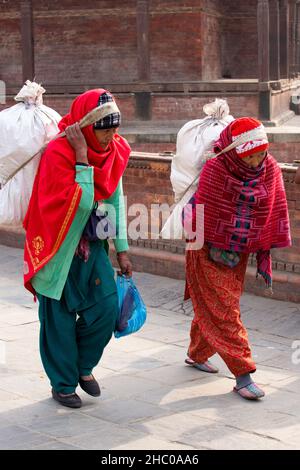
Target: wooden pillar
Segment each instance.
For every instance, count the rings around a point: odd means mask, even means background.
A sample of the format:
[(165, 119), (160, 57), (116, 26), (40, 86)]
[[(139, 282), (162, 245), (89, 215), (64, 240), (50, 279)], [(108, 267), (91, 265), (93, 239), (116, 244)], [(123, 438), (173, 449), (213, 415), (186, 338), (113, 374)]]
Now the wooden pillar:
[(269, 121), (271, 116), (270, 97), (270, 89), (269, 85), (270, 75), (270, 28), (269, 5), (269, 0), (258, 0), (257, 7), (257, 19), (258, 41), (258, 68), (259, 90), (259, 118), (264, 121)]
[(23, 81), (25, 81), (28, 79), (32, 81), (35, 75), (34, 66), (34, 49), (33, 26), (33, 17), (31, 0), (21, 1), (21, 28), (22, 50), (22, 59)]
[(296, 0), (289, 0), (289, 47), (290, 55), (289, 59), (290, 63), (290, 76), (295, 76), (296, 72)]
[(259, 77), (259, 81), (266, 82), (270, 80), (270, 31), (269, 8), (269, 0), (258, 0), (257, 15), (258, 37), (258, 55)]
[(290, 55), (289, 46), (289, 0), (280, 0), (280, 70), (281, 78), (289, 78), (289, 53)]
[[(138, 64), (138, 78), (140, 82), (148, 83), (150, 80), (150, 55), (149, 32), (149, 0), (137, 0), (137, 42)], [(136, 118), (140, 120), (150, 120), (152, 111), (152, 99), (150, 91), (146, 91), (146, 86), (145, 91), (135, 92)]]
[(138, 63), (138, 76), (140, 81), (150, 81), (150, 62), (149, 39), (149, 4), (148, 0), (137, 0), (137, 41)]
[(299, 75), (300, 71), (300, 1), (297, 1), (296, 6), (296, 71)]
[(280, 21), (279, 0), (270, 0), (269, 5), (269, 10), (270, 26), (269, 24), (270, 32), (269, 38), (270, 50), (270, 80), (280, 80)]

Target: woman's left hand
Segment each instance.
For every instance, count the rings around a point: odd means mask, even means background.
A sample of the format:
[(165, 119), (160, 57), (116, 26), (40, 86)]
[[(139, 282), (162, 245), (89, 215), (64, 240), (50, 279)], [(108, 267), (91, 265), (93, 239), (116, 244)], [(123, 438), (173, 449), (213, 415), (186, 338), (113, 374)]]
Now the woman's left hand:
[(121, 253), (117, 253), (117, 257), (118, 263), (120, 267), (121, 271), (121, 273), (126, 275), (128, 277), (132, 277), (132, 264), (128, 256), (127, 252), (119, 252)]

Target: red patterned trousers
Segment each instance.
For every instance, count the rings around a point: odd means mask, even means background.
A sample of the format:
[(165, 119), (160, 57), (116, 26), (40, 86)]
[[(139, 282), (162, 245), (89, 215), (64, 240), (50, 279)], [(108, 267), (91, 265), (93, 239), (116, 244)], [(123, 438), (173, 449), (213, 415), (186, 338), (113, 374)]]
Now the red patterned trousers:
[(251, 355), (247, 332), (241, 320), (240, 309), (240, 299), (242, 292), (247, 264), (248, 254), (242, 254), (239, 264), (234, 268), (220, 265), (209, 259), (209, 247), (205, 245), (201, 250), (188, 250), (186, 256), (186, 270), (187, 288), (193, 304), (194, 312), (194, 318), (192, 322), (190, 335), (191, 339), (188, 354), (191, 359), (199, 363), (203, 363), (216, 353), (220, 355), (229, 369), (236, 377), (257, 370)]

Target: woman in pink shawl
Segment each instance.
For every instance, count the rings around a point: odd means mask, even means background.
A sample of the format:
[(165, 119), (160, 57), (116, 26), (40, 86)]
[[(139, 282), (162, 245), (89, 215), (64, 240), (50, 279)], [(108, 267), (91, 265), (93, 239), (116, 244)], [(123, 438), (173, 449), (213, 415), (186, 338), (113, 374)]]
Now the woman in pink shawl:
[(270, 249), (290, 246), (291, 242), (287, 204), (284, 186), (280, 168), (276, 161), (268, 152), (269, 145), (264, 126), (255, 119), (245, 117), (235, 120), (225, 128), (215, 146), (214, 151), (218, 155), (207, 162), (201, 174), (198, 189), (195, 195), (195, 204), (204, 204), (204, 247), (199, 250), (188, 250), (186, 259), (187, 297), (191, 297), (195, 314), (191, 327), (191, 340), (188, 352), (187, 364), (210, 373), (218, 372), (217, 368), (209, 362), (209, 358), (216, 353), (220, 355), (236, 378), (235, 392), (247, 399), (258, 399), (264, 396), (263, 390), (256, 385), (250, 375), (257, 370), (251, 354), (247, 332), (241, 320), (239, 303), (243, 288), (249, 253), (256, 253), (257, 263), (257, 273), (264, 278), (267, 288), (272, 289), (272, 267)]

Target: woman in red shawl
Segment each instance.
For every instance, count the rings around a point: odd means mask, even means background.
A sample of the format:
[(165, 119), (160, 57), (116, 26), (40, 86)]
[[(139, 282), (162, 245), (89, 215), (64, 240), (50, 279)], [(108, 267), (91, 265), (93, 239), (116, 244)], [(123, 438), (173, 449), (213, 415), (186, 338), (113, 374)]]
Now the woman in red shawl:
[[(113, 333), (118, 315), (118, 300), (113, 270), (107, 254), (107, 239), (110, 232), (115, 232), (114, 242), (121, 271), (131, 277), (132, 267), (127, 255), (128, 245), (127, 241), (122, 178), (129, 159), (130, 148), (126, 140), (116, 133), (120, 123), (120, 112), (111, 94), (102, 88), (85, 92), (75, 99), (68, 114), (59, 122), (60, 131), (66, 131), (66, 136), (50, 142), (41, 159), (24, 225), (26, 236), (24, 259), (24, 279), (26, 288), (37, 295), (39, 301), (40, 335), (40, 351), (43, 364), (52, 386), (52, 397), (64, 406), (76, 408), (81, 407), (81, 399), (75, 392), (78, 383), (87, 394), (100, 396), (100, 388), (92, 373)], [(88, 112), (109, 102), (113, 111), (94, 125), (87, 126), (81, 131), (78, 123)], [(113, 208), (115, 226), (104, 217), (103, 209), (99, 231), (98, 204), (100, 209)]]
[[(239, 303), (243, 288), (249, 253), (256, 253), (257, 261), (257, 272), (263, 277), (268, 288), (272, 288), (272, 274), (270, 248), (285, 247), (291, 244), (286, 196), (281, 171), (276, 161), (268, 152), (268, 142), (266, 133), (261, 123), (253, 118), (239, 118), (225, 128), (215, 146), (214, 150), (217, 155), (206, 163), (200, 176), (198, 189), (195, 195), (195, 204), (204, 204), (204, 247), (199, 250), (195, 249), (187, 250), (186, 263), (186, 277), (187, 281), (186, 298), (191, 297), (195, 313), (191, 328), (191, 339), (186, 363), (203, 371), (214, 373), (219, 371), (208, 359), (216, 353), (220, 355), (236, 378), (235, 392), (247, 399), (257, 399), (263, 397), (264, 393), (253, 381), (250, 374), (256, 371), (256, 367), (251, 355), (247, 332), (241, 320)], [(197, 226), (194, 219), (193, 227)]]

